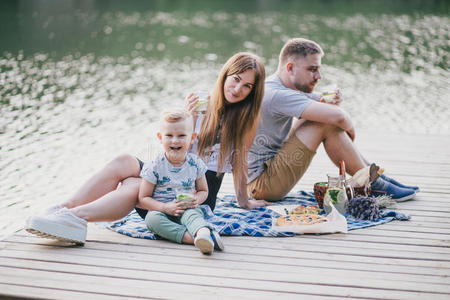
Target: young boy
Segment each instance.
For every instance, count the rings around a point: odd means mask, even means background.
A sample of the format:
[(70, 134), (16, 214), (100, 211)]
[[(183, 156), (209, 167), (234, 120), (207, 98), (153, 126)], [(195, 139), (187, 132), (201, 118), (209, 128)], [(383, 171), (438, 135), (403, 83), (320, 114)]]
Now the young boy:
[[(193, 131), (193, 122), (192, 117), (187, 111), (180, 109), (161, 113), (160, 131), (156, 134), (164, 149), (164, 153), (159, 154), (156, 159), (149, 163), (145, 164), (141, 172), (142, 181), (139, 192), (139, 207), (150, 210), (144, 218), (148, 228), (160, 236), (172, 241), (179, 243), (193, 244), (204, 254), (211, 254), (214, 249), (223, 250), (224, 246), (217, 232), (213, 231), (204, 219), (203, 213), (197, 206), (205, 201), (208, 195), (208, 189), (205, 174), (207, 168), (204, 162), (197, 156), (188, 151), (196, 135)], [(184, 193), (176, 192), (183, 189)]]

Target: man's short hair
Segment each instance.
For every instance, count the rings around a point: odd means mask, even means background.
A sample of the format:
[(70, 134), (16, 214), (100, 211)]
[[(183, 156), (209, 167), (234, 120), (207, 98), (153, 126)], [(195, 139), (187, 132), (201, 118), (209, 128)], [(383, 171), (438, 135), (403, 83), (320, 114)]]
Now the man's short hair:
[(323, 55), (324, 53), (322, 49), (316, 42), (303, 38), (294, 38), (287, 41), (283, 47), (280, 53), (279, 60), (279, 65), (284, 65), (287, 61), (287, 60), (291, 58), (295, 59), (297, 56), (301, 56), (305, 57), (308, 55), (315, 54), (319, 53), (319, 54)]

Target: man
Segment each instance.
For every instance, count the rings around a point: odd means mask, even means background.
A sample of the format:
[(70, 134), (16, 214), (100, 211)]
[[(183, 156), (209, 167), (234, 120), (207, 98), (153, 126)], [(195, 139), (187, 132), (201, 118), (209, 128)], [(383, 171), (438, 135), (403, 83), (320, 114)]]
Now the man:
[[(331, 160), (338, 166), (340, 160), (344, 160), (348, 174), (352, 175), (368, 165), (353, 143), (355, 136), (355, 130), (349, 115), (338, 106), (342, 100), (338, 90), (334, 99), (334, 105), (325, 103), (321, 95), (313, 93), (314, 87), (321, 78), (320, 70), (321, 59), (324, 54), (320, 46), (315, 42), (301, 38), (296, 38), (288, 41), (281, 50), (277, 72), (266, 80), (264, 97), (261, 110), (261, 117), (257, 134), (249, 153), (249, 167), (248, 188), (249, 194), (257, 199), (262, 199), (274, 201), (283, 198), (300, 179), (308, 167), (319, 145), (323, 143), (326, 151)], [(395, 201), (405, 201), (414, 197), (418, 187), (412, 186), (405, 186), (386, 176), (382, 175), (371, 186), (374, 195), (390, 195)]]

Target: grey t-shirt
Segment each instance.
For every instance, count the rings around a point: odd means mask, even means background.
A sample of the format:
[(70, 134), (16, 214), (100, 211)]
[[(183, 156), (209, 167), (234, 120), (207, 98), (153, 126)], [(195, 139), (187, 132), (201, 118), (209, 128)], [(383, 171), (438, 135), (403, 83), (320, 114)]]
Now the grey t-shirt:
[(264, 162), (273, 157), (279, 150), (287, 138), (293, 122), (293, 117), (300, 118), (303, 112), (308, 105), (314, 101), (316, 101), (321, 97), (316, 94), (310, 94), (288, 88), (284, 86), (276, 74), (275, 74), (266, 79), (264, 96), (261, 109), (261, 114), (258, 126), (257, 134), (249, 151), (248, 158), (248, 183), (257, 178), (262, 172), (264, 168)]

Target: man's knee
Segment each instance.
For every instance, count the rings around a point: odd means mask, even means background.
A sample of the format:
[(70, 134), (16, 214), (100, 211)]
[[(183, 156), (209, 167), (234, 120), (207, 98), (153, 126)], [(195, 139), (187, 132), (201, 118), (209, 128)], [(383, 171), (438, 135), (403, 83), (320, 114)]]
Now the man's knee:
[(303, 123), (295, 129), (295, 134), (298, 135), (297, 133), (308, 132), (319, 134), (321, 132), (335, 131), (340, 130), (340, 128), (334, 125), (314, 121), (306, 120)]
[(318, 147), (328, 136), (332, 135), (337, 134), (343, 130), (333, 125), (319, 122), (311, 121), (307, 120), (295, 129), (294, 133), (297, 138), (308, 148), (314, 152)]

